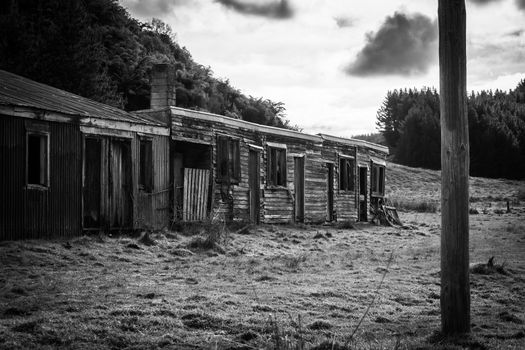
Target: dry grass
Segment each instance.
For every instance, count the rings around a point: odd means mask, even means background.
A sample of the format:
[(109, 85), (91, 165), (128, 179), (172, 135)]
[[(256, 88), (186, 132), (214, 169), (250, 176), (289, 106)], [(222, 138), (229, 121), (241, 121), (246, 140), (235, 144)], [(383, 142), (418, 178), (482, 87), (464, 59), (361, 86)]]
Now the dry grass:
[[(242, 232), (231, 228), (227, 233), (199, 228), (187, 228), (191, 235), (182, 231), (150, 234), (147, 238), (111, 237), (80, 237), (69, 242), (53, 241), (0, 242), (0, 349), (46, 348), (51, 349), (324, 349), (522, 349), (525, 332), (525, 223), (525, 207), (514, 206), (510, 213), (495, 214), (506, 205), (492, 201), (471, 203), (486, 209), (471, 217), (470, 259), (473, 267), (485, 264), (492, 255), (506, 273), (471, 273), (472, 310), (472, 337), (465, 339), (443, 339), (434, 335), (439, 328), (439, 264), (440, 219), (437, 213), (409, 211), (401, 213), (401, 220), (408, 226), (404, 229), (355, 224), (352, 228), (316, 226), (293, 227), (283, 226), (258, 226)], [(417, 184), (407, 184), (407, 195), (429, 199), (436, 199), (428, 182), (421, 180), (419, 194)], [(522, 183), (500, 185), (484, 180), (487, 195), (497, 196), (493, 188), (506, 187), (501, 196), (516, 195)], [(196, 236), (220, 244), (223, 251), (192, 246)], [(386, 276), (382, 287), (375, 293), (382, 276)], [(424, 173), (416, 169), (408, 178)], [(387, 268), (390, 255), (394, 257), (391, 265)], [(351, 338), (362, 317), (362, 324)], [(395, 176), (395, 168), (387, 176)], [(435, 181), (436, 173), (430, 173)]]

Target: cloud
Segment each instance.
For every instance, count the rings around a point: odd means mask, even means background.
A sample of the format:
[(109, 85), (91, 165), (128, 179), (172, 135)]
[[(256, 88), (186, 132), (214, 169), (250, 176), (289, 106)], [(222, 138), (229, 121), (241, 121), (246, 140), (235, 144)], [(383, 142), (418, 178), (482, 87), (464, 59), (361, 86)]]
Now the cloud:
[(271, 2), (257, 3), (246, 2), (243, 0), (214, 0), (217, 2), (230, 9), (242, 14), (259, 16), (276, 19), (285, 19), (293, 17), (294, 11), (287, 0), (276, 0)]
[(490, 3), (499, 2), (502, 0), (469, 0), (470, 2), (475, 4), (478, 5), (486, 5)]
[(524, 10), (525, 12), (525, 0), (516, 0), (516, 4), (517, 6), (520, 10)]
[(126, 0), (123, 4), (130, 9), (133, 13), (143, 17), (160, 17), (169, 14), (175, 7), (179, 5), (183, 5), (187, 4), (189, 0)]
[(355, 61), (346, 68), (347, 74), (358, 76), (389, 75), (413, 75), (426, 73), (428, 69), (437, 59), (437, 40), (438, 36), (437, 21), (421, 14), (408, 15), (396, 11), (393, 16), (388, 16), (376, 33), (367, 33), (365, 45), (357, 55)]
[(355, 22), (355, 19), (349, 17), (345, 17), (341, 16), (339, 17), (334, 17), (336, 24), (339, 28), (343, 28), (350, 27), (354, 26)]
[(522, 35), (525, 31), (524, 29), (517, 29), (519, 30), (515, 30), (511, 32), (506, 33), (505, 36), (518, 37)]

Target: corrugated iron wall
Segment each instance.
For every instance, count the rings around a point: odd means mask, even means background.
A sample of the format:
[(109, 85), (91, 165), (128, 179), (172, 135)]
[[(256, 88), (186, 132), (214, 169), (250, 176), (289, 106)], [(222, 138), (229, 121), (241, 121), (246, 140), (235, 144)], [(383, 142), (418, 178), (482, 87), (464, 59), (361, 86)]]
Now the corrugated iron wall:
[(153, 189), (150, 193), (138, 189), (138, 181), (140, 169), (140, 155), (139, 138), (137, 137), (132, 141), (133, 173), (134, 177), (133, 182), (135, 197), (139, 200), (134, 204), (135, 210), (135, 223), (134, 227), (137, 229), (162, 229), (168, 225), (170, 217), (170, 206), (169, 202), (170, 196), (170, 165), (169, 156), (170, 138), (167, 136), (160, 136), (148, 135), (152, 140)]
[(68, 237), (78, 235), (81, 231), (81, 194), (82, 174), (81, 170), (82, 140), (81, 134), (77, 126), (70, 124), (49, 122), (50, 151), (50, 183), (48, 189), (26, 189), (25, 180), (26, 154), (25, 156), (26, 137), (25, 119), (5, 116), (0, 116), (0, 163), (2, 167), (0, 174), (0, 240), (32, 238)]

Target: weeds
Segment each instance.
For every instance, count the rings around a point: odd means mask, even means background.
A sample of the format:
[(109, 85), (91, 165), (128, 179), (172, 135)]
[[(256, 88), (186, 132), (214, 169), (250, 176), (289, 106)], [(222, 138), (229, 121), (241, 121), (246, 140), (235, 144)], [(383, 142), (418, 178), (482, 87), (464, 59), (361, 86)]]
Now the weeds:
[(188, 231), (183, 231), (184, 236), (191, 232), (194, 236), (187, 245), (188, 248), (207, 250), (215, 250), (224, 253), (222, 246), (228, 244), (230, 236), (230, 232), (229, 231), (224, 223), (216, 223), (209, 221), (201, 223), (198, 223), (188, 226)]
[(406, 197), (402, 195), (393, 195), (388, 198), (389, 204), (399, 210), (408, 211), (423, 212), (434, 213), (438, 211), (439, 205), (439, 201), (427, 198), (412, 198)]
[(348, 220), (344, 221), (342, 221), (337, 223), (337, 228), (340, 229), (355, 229), (354, 223), (352, 221)]
[(291, 270), (298, 270), (301, 263), (305, 262), (307, 258), (306, 254), (300, 254), (302, 255), (292, 256), (287, 256), (283, 257), (285, 267)]
[(517, 200), (520, 201), (525, 201), (525, 188), (522, 188), (518, 190), (517, 195)]

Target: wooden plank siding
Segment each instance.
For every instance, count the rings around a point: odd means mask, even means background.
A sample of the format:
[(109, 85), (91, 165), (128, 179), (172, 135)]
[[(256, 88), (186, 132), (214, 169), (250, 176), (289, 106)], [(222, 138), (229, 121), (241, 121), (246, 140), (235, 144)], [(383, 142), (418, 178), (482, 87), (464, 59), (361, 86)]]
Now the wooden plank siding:
[[(260, 221), (264, 223), (284, 223), (293, 222), (295, 217), (294, 168), (294, 157), (305, 157), (305, 174), (304, 222), (309, 223), (317, 223), (329, 220), (328, 209), (328, 163), (333, 164), (334, 172), (333, 180), (334, 202), (332, 217), (333, 221), (358, 220), (357, 200), (358, 182), (358, 164), (362, 163), (369, 167), (371, 156), (386, 160), (387, 152), (380, 146), (364, 143), (357, 140), (334, 138), (335, 140), (324, 139), (320, 136), (308, 135), (254, 124), (208, 113), (171, 108), (171, 131), (172, 139), (177, 141), (209, 145), (212, 150), (210, 167), (212, 179), (212, 200), (211, 211), (227, 220), (250, 221), (249, 153), (250, 147), (258, 147), (261, 153), (260, 176), (261, 191), (260, 198)], [(240, 155), (240, 178), (238, 183), (225, 184), (217, 182), (217, 135), (227, 136), (239, 141)], [(286, 186), (268, 185), (268, 145), (279, 144), (286, 148)], [(355, 160), (354, 190), (339, 190), (339, 155), (351, 156)]]
[(26, 134), (25, 119), (5, 116), (0, 116), (0, 157), (3, 169), (0, 173), (0, 234), (0, 240), (48, 238), (55, 237), (71, 237), (79, 234), (82, 228), (81, 219), (82, 177), (80, 176), (82, 167), (82, 136), (77, 125), (51, 122), (40, 122), (49, 126), (49, 187), (46, 189), (26, 188)]

